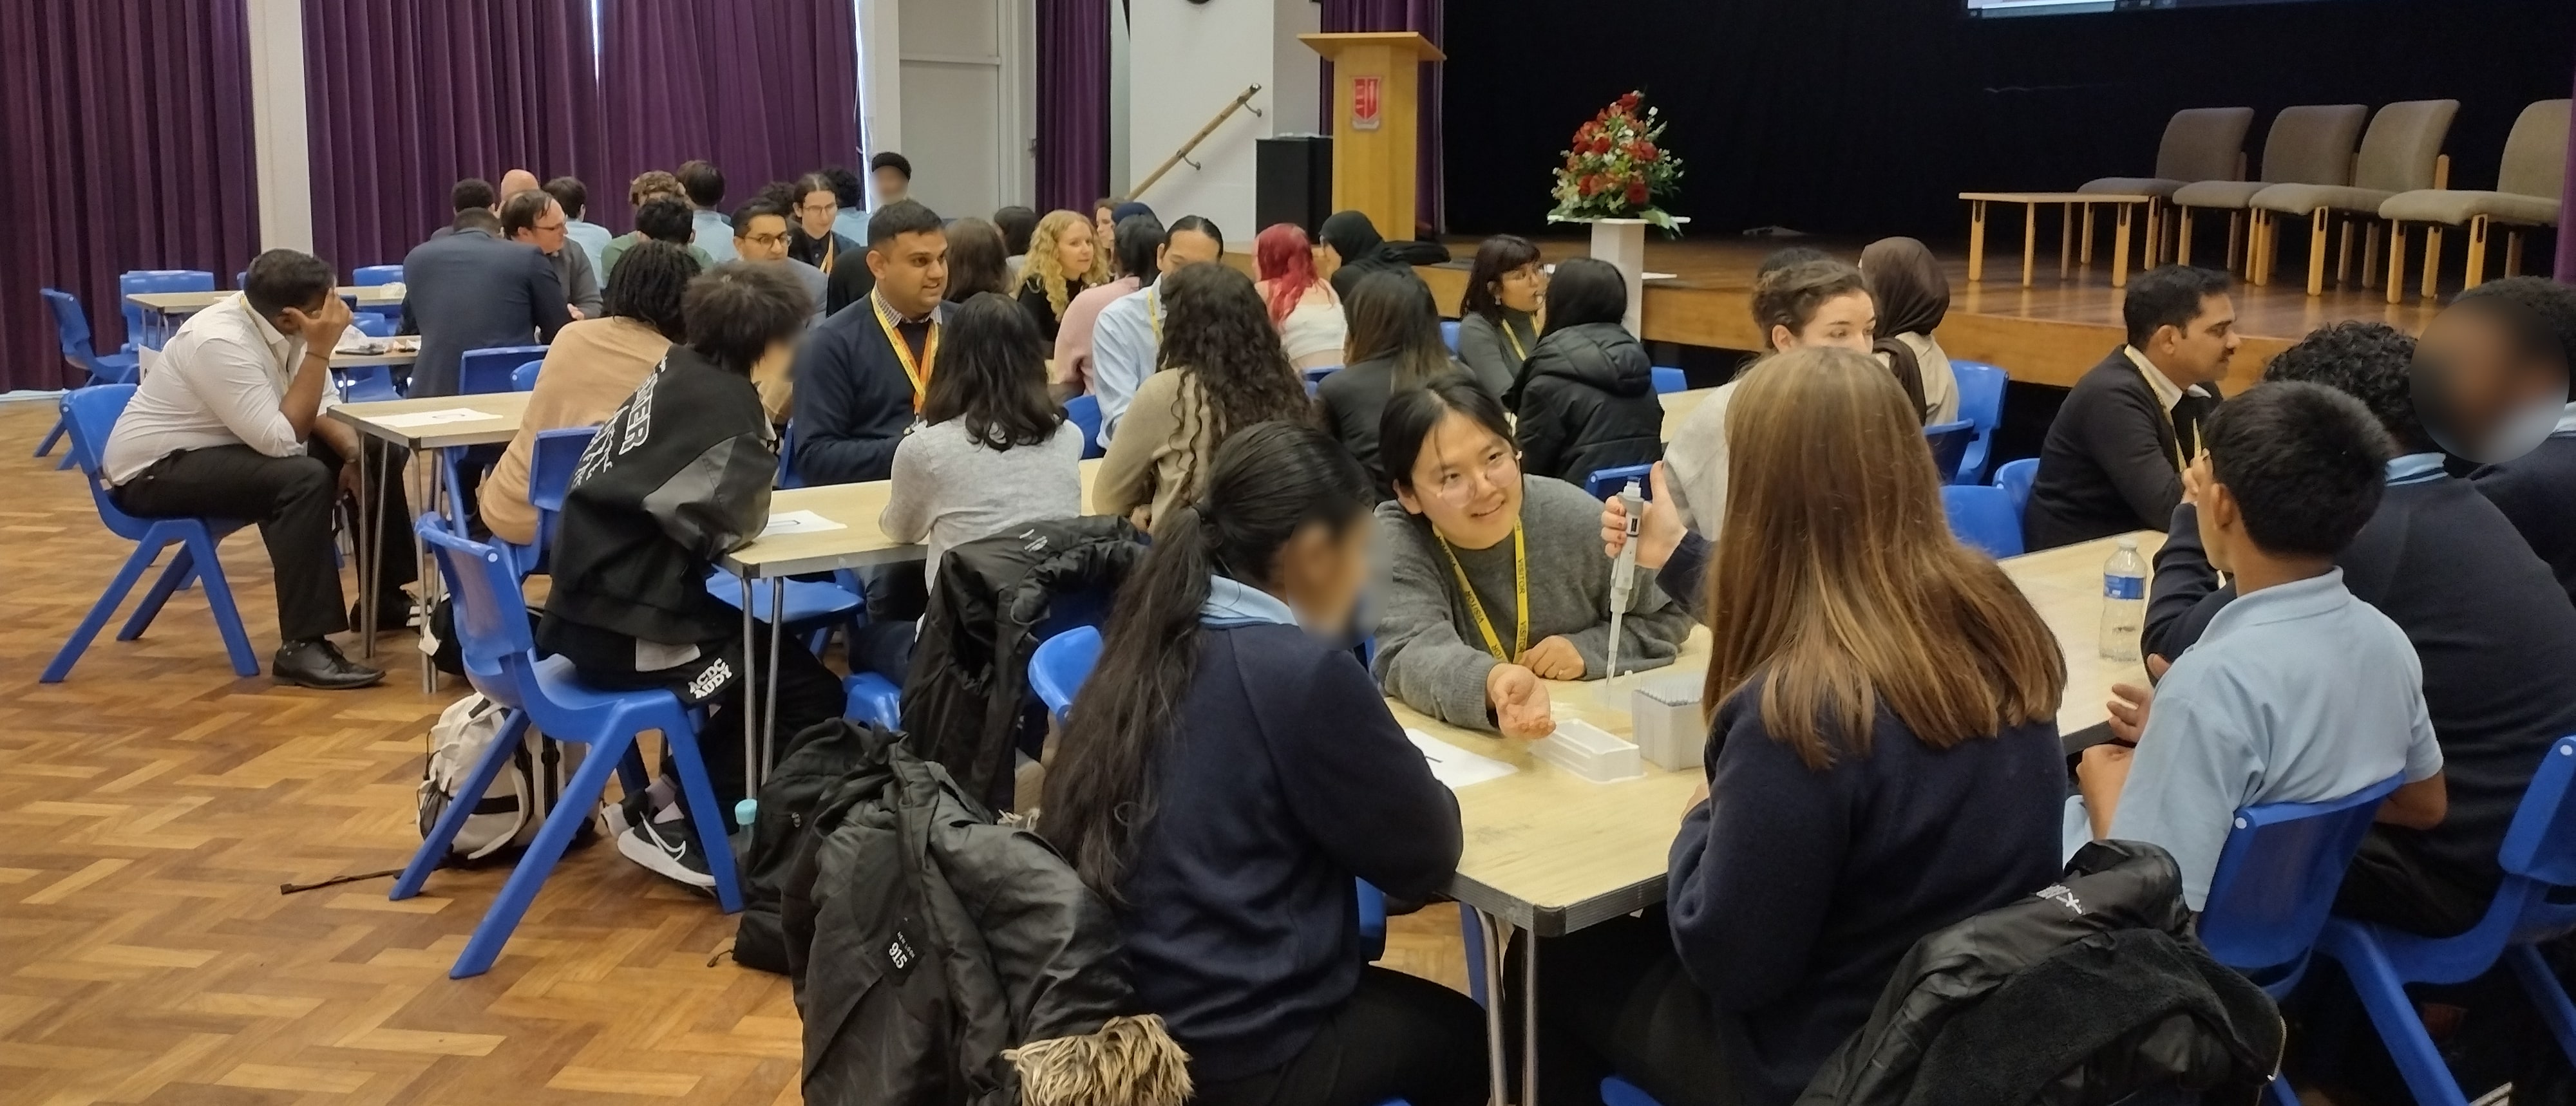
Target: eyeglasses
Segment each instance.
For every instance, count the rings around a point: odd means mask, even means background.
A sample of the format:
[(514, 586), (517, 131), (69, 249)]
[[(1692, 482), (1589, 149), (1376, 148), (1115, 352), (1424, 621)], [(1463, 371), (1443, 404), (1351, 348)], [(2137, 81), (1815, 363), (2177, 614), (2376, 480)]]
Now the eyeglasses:
[(782, 244), (788, 241), (788, 236), (783, 234), (757, 234), (747, 236), (743, 239), (752, 245), (765, 248)]
[(829, 200), (798, 205), (801, 211), (815, 213), (837, 212), (839, 206), (836, 201)]
[(534, 224), (533, 229), (542, 232), (555, 232), (565, 230), (568, 224), (564, 221), (558, 221), (551, 224), (542, 223)]
[(1444, 471), (1431, 491), (1434, 497), (1453, 507), (1465, 508), (1487, 489), (1515, 484), (1519, 478), (1517, 454), (1498, 450), (1476, 469)]

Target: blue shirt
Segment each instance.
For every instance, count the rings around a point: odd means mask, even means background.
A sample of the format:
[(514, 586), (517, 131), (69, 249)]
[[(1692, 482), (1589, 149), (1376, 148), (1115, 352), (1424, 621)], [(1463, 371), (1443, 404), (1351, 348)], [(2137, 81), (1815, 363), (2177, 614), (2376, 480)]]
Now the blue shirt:
[(595, 272), (604, 290), (608, 272), (604, 254), (614, 236), (608, 228), (585, 220), (569, 220), (566, 225), (567, 236), (587, 252)]
[(1157, 287), (1149, 287), (1116, 299), (1102, 309), (1095, 324), (1092, 361), (1093, 389), (1099, 401), (1102, 423), (1099, 439), (1104, 448), (1109, 444), (1115, 428), (1146, 378), (1154, 372), (1159, 350), (1158, 322), (1161, 311)]
[(864, 247), (868, 239), (867, 227), (870, 212), (863, 208), (841, 207), (835, 217), (833, 231)]
[(717, 264), (738, 260), (739, 255), (733, 244), (733, 231), (728, 218), (712, 209), (697, 209), (693, 215), (694, 244), (708, 253)]
[(2263, 803), (2323, 801), (2347, 795), (2399, 774), (2410, 784), (2431, 777), (2444, 767), (2422, 691), (2422, 670), (2415, 649), (2393, 621), (2347, 591), (2340, 567), (2321, 576), (2241, 595), (2217, 613), (2200, 639), (2181, 655), (2161, 682), (2110, 827), (2109, 837), (2148, 841), (2172, 852), (2181, 871), (2187, 905), (2203, 910), (2219, 856), (2238, 809)]

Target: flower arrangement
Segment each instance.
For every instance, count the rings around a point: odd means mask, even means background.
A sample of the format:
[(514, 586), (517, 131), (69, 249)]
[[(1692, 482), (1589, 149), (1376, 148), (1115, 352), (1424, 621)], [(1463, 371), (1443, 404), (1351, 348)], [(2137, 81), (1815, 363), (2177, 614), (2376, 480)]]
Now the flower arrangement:
[(1671, 196), (1683, 171), (1681, 161), (1658, 144), (1665, 128), (1654, 107), (1641, 108), (1642, 92), (1632, 90), (1612, 103), (1576, 130), (1551, 192), (1558, 203), (1548, 217), (1550, 221), (1586, 221), (1617, 218), (1641, 219), (1677, 236), (1679, 227), (1673, 218), (1654, 204)]

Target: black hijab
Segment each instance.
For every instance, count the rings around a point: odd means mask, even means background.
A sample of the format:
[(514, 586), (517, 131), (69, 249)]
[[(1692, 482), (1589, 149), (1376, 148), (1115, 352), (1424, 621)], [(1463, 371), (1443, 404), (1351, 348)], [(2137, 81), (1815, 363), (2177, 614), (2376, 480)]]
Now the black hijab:
[(1862, 252), (1860, 266), (1876, 302), (1878, 334), (1891, 336), (1910, 333), (1931, 334), (1944, 318), (1951, 298), (1947, 277), (1925, 244), (1911, 237), (1894, 237), (1876, 241)]

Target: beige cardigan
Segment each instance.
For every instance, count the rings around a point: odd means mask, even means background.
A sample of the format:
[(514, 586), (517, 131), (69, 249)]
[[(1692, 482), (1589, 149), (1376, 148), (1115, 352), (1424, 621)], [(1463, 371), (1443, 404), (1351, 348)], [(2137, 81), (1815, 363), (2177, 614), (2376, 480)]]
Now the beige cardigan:
[(1094, 512), (1126, 518), (1150, 532), (1154, 521), (1197, 496), (1201, 475), (1212, 461), (1217, 444), (1196, 374), (1183, 368), (1155, 372), (1138, 388), (1095, 477), (1092, 494)]
[(671, 342), (653, 328), (632, 318), (608, 317), (577, 321), (564, 327), (549, 346), (520, 426), (479, 493), (481, 515), (495, 536), (525, 546), (536, 537), (537, 515), (529, 500), (530, 466), (535, 440), (542, 431), (596, 425), (604, 421), (662, 361)]

